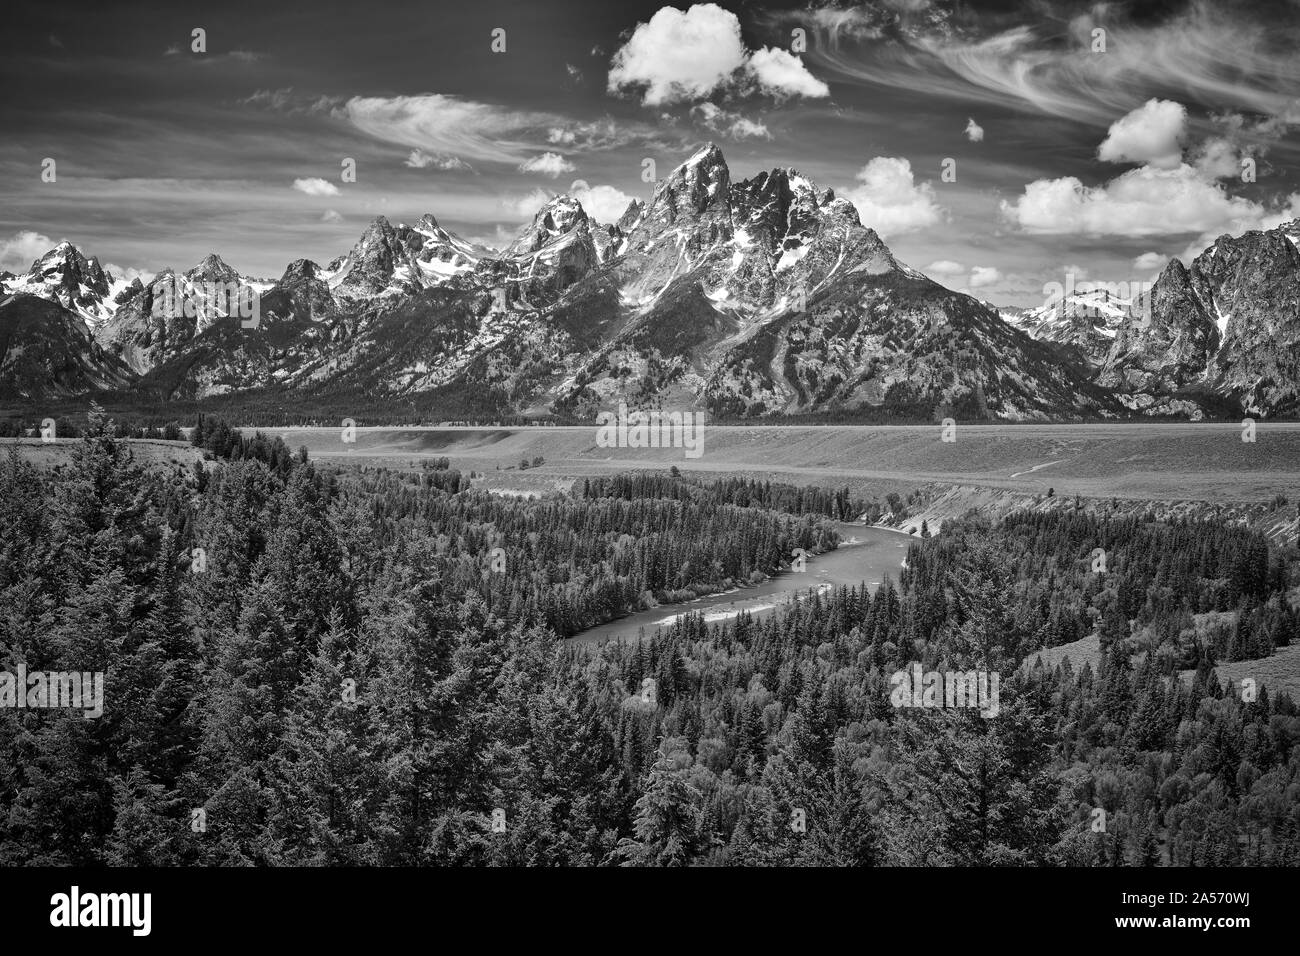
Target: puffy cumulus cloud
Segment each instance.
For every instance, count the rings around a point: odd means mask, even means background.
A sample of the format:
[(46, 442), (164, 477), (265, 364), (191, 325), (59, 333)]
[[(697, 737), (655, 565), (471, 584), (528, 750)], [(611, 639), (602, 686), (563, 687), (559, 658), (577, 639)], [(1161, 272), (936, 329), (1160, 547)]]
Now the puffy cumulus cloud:
[(154, 272), (133, 267), (122, 267), (112, 263), (104, 263), (103, 268), (108, 274), (118, 280), (129, 283), (138, 278), (142, 284), (148, 284), (155, 276)]
[(502, 199), (500, 204), (510, 213), (517, 217), (527, 219), (533, 216), (552, 198), (552, 194), (541, 188), (537, 188), (522, 196)]
[(740, 114), (727, 111), (710, 102), (704, 102), (692, 108), (691, 113), (699, 119), (705, 127), (715, 132), (729, 136), (737, 140), (752, 138), (771, 138), (771, 134), (764, 123), (747, 118)]
[(1272, 211), (1260, 210), (1257, 217), (1247, 222), (1235, 224), (1227, 229), (1210, 230), (1202, 233), (1190, 242), (1179, 256), (1186, 263), (1194, 259), (1226, 231), (1234, 235), (1251, 230), (1269, 230), (1300, 217), (1300, 192), (1289, 196), (1281, 207)]
[(1023, 195), (1013, 202), (1003, 201), (1000, 207), (1004, 217), (1029, 233), (1138, 236), (1235, 231), (1261, 227), (1271, 216), (1263, 206), (1248, 199), (1229, 195), (1222, 187), (1186, 163), (1172, 170), (1145, 166), (1127, 172), (1100, 187), (1086, 187), (1075, 177), (1037, 180), (1027, 185)]
[[(632, 201), (632, 197), (618, 189), (608, 185), (591, 186), (585, 180), (573, 180), (567, 194), (579, 202), (588, 215), (600, 222), (612, 223), (618, 220)], [(555, 197), (556, 193), (538, 188), (522, 196), (502, 200), (502, 206), (511, 213), (521, 218), (531, 218), (548, 202)]]
[(1037, 180), (1028, 184), (1019, 199), (1000, 203), (1003, 217), (1030, 233), (1132, 236), (1195, 234), (1207, 236), (1271, 228), (1294, 216), (1295, 196), (1283, 209), (1271, 209), (1249, 198), (1230, 194), (1224, 182), (1235, 178), (1241, 167), (1238, 140), (1242, 137), (1243, 123), (1229, 115), (1220, 124), (1227, 132), (1207, 139), (1190, 150), (1190, 160), (1181, 158), (1186, 133), (1186, 109), (1179, 103), (1152, 99), (1113, 123), (1097, 154), (1102, 160), (1146, 162), (1099, 186), (1088, 187), (1075, 177)]
[(614, 223), (620, 218), (632, 201), (632, 197), (614, 187), (607, 185), (590, 186), (584, 180), (576, 180), (571, 185), (569, 194), (580, 203), (589, 216), (603, 223)]
[(471, 171), (471, 167), (457, 156), (435, 156), (418, 148), (411, 151), (403, 164), (409, 167), (422, 169), (431, 167), (443, 171)]
[(616, 94), (632, 89), (642, 90), (642, 103), (651, 107), (702, 99), (721, 89), (747, 85), (779, 98), (792, 96), (825, 97), (830, 94), (827, 85), (810, 74), (800, 58), (778, 48), (762, 48), (751, 53), (743, 44), (739, 20), (735, 14), (713, 3), (695, 4), (684, 11), (670, 6), (661, 8), (647, 22), (638, 24), (628, 39), (613, 55), (606, 90)]
[(999, 282), (1003, 277), (1001, 272), (996, 267), (983, 267), (977, 266), (972, 268), (968, 283), (969, 287), (973, 289), (993, 285)]
[(500, 223), (493, 226), (493, 232), (489, 234), (477, 234), (463, 236), (472, 244), (484, 247), (490, 250), (498, 250), (509, 246), (517, 237), (516, 233), (504, 227)]
[(1187, 110), (1181, 103), (1153, 98), (1111, 124), (1108, 134), (1098, 148), (1098, 158), (1104, 161), (1145, 163), (1159, 169), (1175, 169), (1181, 164), (1183, 143), (1187, 132)]
[(1197, 147), (1193, 161), (1194, 166), (1200, 173), (1208, 178), (1219, 179), (1234, 177), (1242, 171), (1241, 160), (1237, 147), (1228, 139), (1223, 137), (1211, 137)]
[(970, 142), (982, 142), (984, 138), (984, 129), (975, 122), (972, 118), (968, 118), (968, 122), (964, 132)]
[(339, 194), (339, 189), (333, 184), (319, 177), (298, 178), (293, 181), (292, 188), (310, 196), (331, 196)]
[(800, 96), (811, 98), (823, 98), (829, 96), (829, 88), (824, 82), (812, 76), (799, 58), (779, 48), (763, 48), (756, 51), (750, 56), (747, 66), (760, 88), (765, 92), (777, 97)]
[(35, 261), (56, 245), (49, 237), (31, 230), (20, 231), (5, 239), (0, 239), (0, 270), (10, 271), (16, 273), (25, 273)]
[(570, 145), (574, 143), (576, 139), (576, 134), (573, 130), (556, 127), (547, 130), (547, 143)]
[(537, 173), (554, 179), (563, 173), (574, 171), (576, 167), (569, 161), (557, 153), (547, 152), (527, 160), (519, 166), (520, 171), (528, 173)]
[(728, 82), (745, 63), (747, 56), (736, 15), (713, 3), (694, 4), (684, 12), (670, 6), (661, 8), (645, 23), (638, 24), (627, 42), (614, 53), (607, 85), (609, 92), (616, 93), (630, 87), (644, 87), (643, 102), (652, 106), (705, 97)]
[(1132, 265), (1135, 271), (1144, 272), (1155, 272), (1163, 269), (1169, 261), (1169, 256), (1151, 251), (1142, 254), (1134, 258)]
[(325, 223), (339, 223), (344, 221), (344, 217), (337, 211), (333, 209), (326, 209), (322, 214), (321, 221)]
[(936, 260), (925, 267), (922, 271), (928, 274), (948, 277), (958, 275), (962, 275), (966, 273), (966, 267), (960, 263), (950, 260)]
[(749, 138), (772, 138), (771, 134), (765, 124), (760, 121), (755, 121), (739, 115), (729, 126), (728, 131), (733, 138), (739, 140)]
[(939, 223), (943, 217), (943, 210), (935, 203), (933, 189), (928, 183), (915, 184), (910, 163), (906, 158), (876, 157), (864, 166), (856, 176), (861, 184), (842, 191), (842, 195), (855, 204), (864, 225), (874, 229), (883, 236), (892, 236), (928, 227)]

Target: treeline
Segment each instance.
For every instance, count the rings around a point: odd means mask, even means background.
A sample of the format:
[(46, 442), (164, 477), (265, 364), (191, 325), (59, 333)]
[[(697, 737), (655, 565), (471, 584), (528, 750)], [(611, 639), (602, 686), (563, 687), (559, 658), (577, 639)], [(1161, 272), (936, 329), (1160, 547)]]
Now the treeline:
[(1081, 512), (1012, 515), (992, 540), (979, 521), (951, 523), (930, 554), (964, 549), (967, 533), (989, 540), (1025, 583), (1028, 604), (1036, 606), (1045, 628), (1042, 647), (1063, 644), (1097, 630), (1103, 644), (1132, 637), (1185, 669), (1194, 667), (1209, 651), (1214, 661), (1235, 661), (1263, 657), (1300, 636), (1300, 620), (1287, 597), (1289, 564), (1258, 532), (1226, 524), (1185, 520), (1158, 522), (1151, 517), (1103, 518)]
[[(269, 437), (257, 431), (250, 439), (221, 419), (210, 418), (200, 414), (190, 436), (191, 443), (194, 447), (203, 448), (219, 458), (229, 461), (259, 461), (265, 464), (278, 475), (285, 476), (293, 469), (295, 462), (294, 454), (279, 436)], [(297, 463), (307, 463), (308, 455), (304, 445), (297, 454)]]
[[(113, 436), (119, 438), (179, 441), (185, 439), (180, 425), (174, 420), (159, 426), (137, 423), (126, 420), (115, 420), (113, 427)], [(40, 437), (44, 418), (32, 421), (16, 418), (12, 419), (0, 419), (0, 438)], [(50, 416), (55, 426), (55, 438), (79, 438), (82, 432), (76, 420), (60, 416)]]
[[(689, 616), (650, 641), (584, 650), (561, 642), (562, 632), (649, 587), (721, 580), (788, 560), (789, 548), (835, 542), (821, 518), (735, 505), (706, 492), (688, 497), (556, 496), (526, 501), (425, 482), (435, 474), (329, 472), (305, 461), (277, 471), (274, 454), (223, 460), (202, 485), (186, 468), (142, 467), (102, 423), (93, 422), (62, 472), (37, 472), (12, 449), (0, 472), (0, 667), (106, 671), (105, 716), (0, 707), (0, 863), (242, 865), (779, 865), (1300, 864), (1300, 717), (1290, 699), (1264, 689), (1253, 700), (1214, 679), (1215, 649), (1201, 642), (1193, 678), (1179, 678), (1182, 631), (1161, 641), (1163, 606), (1216, 615), (1283, 605), (1295, 586), (1294, 554), (1269, 551), (1263, 563), (1254, 535), (1214, 524), (1076, 523), (1076, 515), (1044, 515), (996, 526), (971, 518), (913, 545), (897, 581), (809, 596), (781, 614), (709, 624)], [(894, 706), (890, 677), (915, 663), (925, 670), (983, 670), (1001, 675), (997, 715)], [(1033, 667), (1039, 649), (1092, 630), (1136, 608), (1107, 640), (1099, 666)], [(1092, 569), (1096, 547), (1107, 550), (1106, 572)]]
[(458, 470), (431, 470), (414, 476), (382, 469), (340, 478), (354, 498), (365, 503), (370, 533), (377, 543), (403, 551), (422, 549), (428, 574), (458, 598), (474, 591), (493, 610), (513, 620), (541, 621), (564, 637), (630, 612), (758, 582), (788, 567), (797, 548), (815, 554), (837, 546), (837, 534), (814, 515), (793, 516), (730, 504), (701, 490), (688, 498), (623, 498), (557, 495), (537, 500), (522, 500), (474, 489)]
[(734, 478), (707, 480), (681, 475), (674, 465), (670, 473), (646, 472), (583, 479), (582, 494), (584, 498), (621, 498), (627, 500), (654, 498), (690, 501), (706, 497), (720, 503), (746, 508), (760, 508), (798, 515), (810, 514), (821, 515), (840, 521), (850, 521), (865, 517), (874, 523), (882, 511), (878, 503), (851, 496), (848, 487), (839, 490), (797, 486), (765, 480)]

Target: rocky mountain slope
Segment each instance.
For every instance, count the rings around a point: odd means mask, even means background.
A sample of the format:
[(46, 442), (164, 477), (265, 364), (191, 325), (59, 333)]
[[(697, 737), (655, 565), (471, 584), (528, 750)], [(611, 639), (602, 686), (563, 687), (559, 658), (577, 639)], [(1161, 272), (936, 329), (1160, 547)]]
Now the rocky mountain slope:
[(1300, 413), (1300, 221), (1293, 221), (1270, 231), (1250, 231), (1239, 237), (1222, 236), (1185, 267), (1177, 258), (1168, 264), (1152, 288), (1150, 322), (1129, 316), (1121, 323), (1113, 346), (1104, 362), (1097, 382), (1115, 393), (1126, 406), (1146, 413), (1198, 414), (1207, 404), (1228, 404), (1249, 415), (1264, 416)]
[(1123, 298), (1104, 287), (1049, 296), (1051, 301), (1037, 308), (1022, 310), (999, 310), (1003, 319), (1039, 341), (1053, 343), (1076, 351), (1074, 358), (1091, 368), (1100, 368), (1109, 353), (1121, 324), (1142, 305), (1131, 298)]
[[(168, 269), (148, 282), (115, 282), (67, 242), (38, 260), (26, 275), (0, 278), (8, 309), (33, 314), (30, 299), (49, 303), (78, 373), (42, 379), (37, 366), (0, 379), (0, 393), (28, 400), (77, 390), (124, 389), (145, 402), (245, 394), (283, 406), (331, 397), (362, 403), (420, 396), (431, 409), (446, 397), (466, 396), (494, 411), (584, 418), (625, 401), (632, 408), (704, 409), (731, 417), (820, 414), (868, 420), (963, 418), (1035, 420), (1113, 417), (1137, 412), (1199, 414), (1203, 406), (1187, 390), (1241, 397), (1269, 411), (1289, 407), (1297, 377), (1280, 348), (1297, 320), (1295, 245), (1285, 238), (1224, 239), (1186, 270), (1172, 262), (1154, 291), (1156, 329), (1130, 322), (1129, 302), (1064, 300), (1049, 314), (1001, 315), (988, 304), (945, 288), (897, 260), (850, 203), (791, 169), (776, 169), (735, 183), (721, 151), (712, 144), (691, 156), (613, 223), (598, 223), (570, 196), (552, 198), (503, 251), (468, 243), (427, 215), (411, 226), (376, 218), (349, 252), (324, 265), (298, 258), (273, 282), (240, 276), (215, 254), (182, 274)], [(10, 347), (22, 350), (32, 327), (13, 320)], [(256, 321), (234, 308), (237, 295), (256, 298)], [(1263, 318), (1281, 309), (1291, 319)]]

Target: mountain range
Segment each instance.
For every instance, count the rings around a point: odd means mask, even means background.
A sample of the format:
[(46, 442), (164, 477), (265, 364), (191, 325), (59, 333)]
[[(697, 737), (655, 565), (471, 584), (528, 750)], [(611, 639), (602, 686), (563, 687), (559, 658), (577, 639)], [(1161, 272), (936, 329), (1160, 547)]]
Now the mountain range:
[[(93, 394), (160, 403), (234, 396), (280, 408), (331, 401), (353, 403), (361, 418), (367, 403), (408, 401), (429, 409), (471, 406), (486, 413), (587, 419), (624, 401), (631, 408), (700, 409), (731, 418), (819, 415), (881, 419), (1069, 420), (1142, 416), (1295, 415), (1300, 409), (1300, 222), (1217, 240), (1187, 266), (1174, 259), (1142, 294), (1126, 298), (1103, 291), (1075, 292), (1035, 310), (1004, 310), (944, 287), (896, 259), (850, 202), (786, 167), (734, 183), (720, 149), (709, 144), (656, 184), (649, 201), (633, 201), (616, 223), (597, 223), (572, 196), (551, 198), (511, 244), (500, 252), (466, 241), (426, 215), (412, 226), (375, 218), (349, 252), (324, 265), (298, 258), (275, 280), (242, 277), (215, 253), (184, 273), (166, 270), (146, 282), (115, 280), (70, 242), (59, 243), (21, 276), (0, 273), (0, 397), (26, 404)], [(213, 288), (238, 289), (257, 303), (257, 321), (244, 321)]]

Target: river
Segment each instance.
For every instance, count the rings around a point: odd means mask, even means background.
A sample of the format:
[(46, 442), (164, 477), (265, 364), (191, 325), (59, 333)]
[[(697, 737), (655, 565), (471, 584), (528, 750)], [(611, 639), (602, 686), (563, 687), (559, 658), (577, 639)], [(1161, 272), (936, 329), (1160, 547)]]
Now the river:
[(912, 537), (897, 531), (836, 521), (835, 527), (842, 541), (836, 550), (808, 558), (805, 572), (783, 572), (754, 587), (742, 588), (678, 604), (665, 604), (599, 625), (568, 638), (569, 642), (586, 645), (600, 644), (611, 639), (635, 639), (642, 633), (651, 638), (659, 627), (666, 626), (684, 614), (703, 612), (708, 621), (721, 621), (748, 610), (756, 619), (770, 614), (797, 594), (807, 594), (809, 588), (830, 589), (867, 583), (870, 587), (879, 584), (887, 573), (896, 581)]

